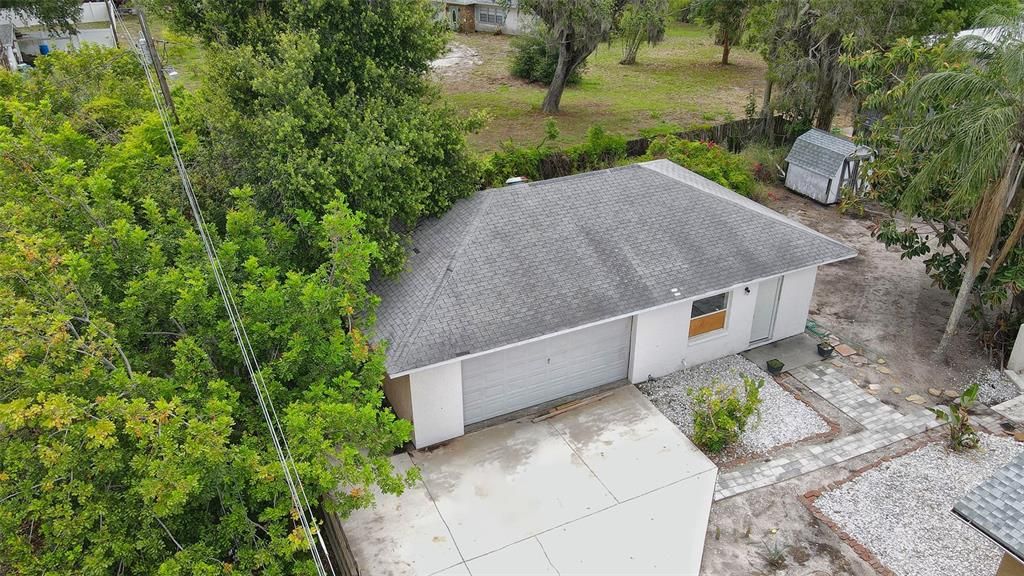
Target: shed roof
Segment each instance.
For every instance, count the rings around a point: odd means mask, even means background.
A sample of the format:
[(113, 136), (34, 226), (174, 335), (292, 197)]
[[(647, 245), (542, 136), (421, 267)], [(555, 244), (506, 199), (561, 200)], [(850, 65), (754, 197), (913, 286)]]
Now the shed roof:
[(1021, 453), (989, 478), (972, 490), (954, 505), (952, 512), (984, 534), (1024, 562), (1024, 453)]
[(392, 376), (468, 354), (481, 352), (689, 298), (715, 293), (744, 283), (855, 256), (852, 249), (668, 161), (657, 161), (484, 191), (456, 203), (444, 217), (424, 221), (412, 234), (413, 249), (406, 270), (396, 278), (375, 278), (370, 286), (382, 299), (378, 312), (377, 336), (390, 342), (386, 367)]
[(831, 177), (838, 172), (846, 158), (857, 151), (857, 145), (850, 141), (821, 130), (814, 128), (801, 135), (794, 143), (785, 161), (821, 175)]

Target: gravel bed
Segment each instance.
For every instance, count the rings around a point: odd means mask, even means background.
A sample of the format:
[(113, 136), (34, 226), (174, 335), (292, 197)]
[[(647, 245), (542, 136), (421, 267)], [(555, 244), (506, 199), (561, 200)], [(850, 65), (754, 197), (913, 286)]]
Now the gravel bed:
[(984, 367), (973, 373), (964, 376), (957, 382), (957, 388), (962, 391), (975, 382), (979, 383), (978, 402), (990, 407), (1001, 403), (1016, 397), (1022, 393), (1016, 384), (1003, 372), (990, 367)]
[(951, 576), (995, 573), (1002, 554), (999, 548), (975, 530), (958, 520), (950, 511), (956, 501), (1010, 460), (1022, 450), (1022, 445), (1009, 438), (982, 434), (979, 449), (963, 454), (953, 453), (941, 443), (934, 443), (875, 468), (817, 499), (816, 506), (856, 540), (873, 552), (884, 565), (900, 576)]
[(692, 436), (693, 426), (692, 404), (686, 390), (711, 383), (716, 380), (722, 384), (737, 386), (742, 392), (742, 375), (764, 379), (764, 385), (761, 391), (762, 401), (760, 419), (752, 421), (735, 446), (729, 448), (721, 457), (725, 459), (765, 453), (775, 447), (829, 431), (829, 426), (816, 412), (790, 394), (775, 382), (771, 376), (754, 364), (739, 356), (729, 356), (664, 376), (637, 386), (666, 417), (688, 436)]

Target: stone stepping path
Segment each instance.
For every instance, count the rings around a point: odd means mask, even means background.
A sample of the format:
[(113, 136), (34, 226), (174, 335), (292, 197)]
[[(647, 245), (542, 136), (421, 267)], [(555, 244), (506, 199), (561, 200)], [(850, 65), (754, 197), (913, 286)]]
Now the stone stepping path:
[(798, 380), (862, 426), (864, 430), (832, 441), (825, 444), (798, 446), (785, 450), (768, 460), (749, 464), (719, 475), (715, 496), (716, 501), (780, 482), (851, 459), (914, 436), (941, 425), (931, 412), (923, 409), (904, 414), (878, 400), (833, 367), (830, 362), (826, 361), (795, 369), (789, 374)]

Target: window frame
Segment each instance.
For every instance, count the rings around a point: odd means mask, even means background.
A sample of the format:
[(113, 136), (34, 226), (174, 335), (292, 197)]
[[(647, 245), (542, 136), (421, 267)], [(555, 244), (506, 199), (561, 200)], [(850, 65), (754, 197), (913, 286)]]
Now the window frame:
[[(727, 333), (732, 296), (732, 291), (727, 291), (695, 299), (691, 303), (691, 314), (688, 326), (688, 341), (692, 342), (713, 338)], [(700, 301), (724, 296), (724, 302), (721, 309), (706, 313), (694, 316), (694, 305)], [(713, 327), (694, 333), (694, 321), (703, 320), (706, 324), (710, 319), (713, 323)]]
[(476, 7), (476, 18), (478, 23), (490, 25), (501, 26), (505, 25), (507, 14), (500, 6), (492, 5), (478, 4)]

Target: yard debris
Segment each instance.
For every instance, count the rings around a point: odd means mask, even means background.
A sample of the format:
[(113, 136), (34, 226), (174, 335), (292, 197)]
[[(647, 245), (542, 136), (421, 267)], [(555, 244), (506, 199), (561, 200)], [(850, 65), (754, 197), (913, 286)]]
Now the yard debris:
[(588, 404), (599, 401), (612, 395), (614, 391), (608, 391), (601, 393), (576, 400), (557, 406), (538, 416), (532, 419), (530, 422), (537, 423)]
[(882, 374), (891, 374), (894, 372), (889, 368), (885, 366), (877, 365), (876, 364), (875, 369), (876, 371)]
[(637, 385), (638, 389), (648, 397), (655, 406), (687, 436), (692, 436), (693, 422), (691, 400), (687, 393), (687, 389), (711, 384), (716, 378), (720, 384), (742, 387), (742, 373), (765, 382), (761, 392), (762, 401), (760, 418), (755, 417), (737, 443), (724, 453), (726, 459), (768, 452), (775, 447), (829, 431), (830, 427), (816, 412), (782, 388), (769, 374), (756, 365), (739, 356), (729, 356), (673, 373), (661, 378)]
[(846, 344), (840, 344), (834, 347), (835, 352), (844, 357), (851, 356), (857, 354), (856, 350), (850, 346)]
[(952, 574), (994, 574), (1002, 554), (998, 547), (950, 513), (953, 504), (975, 486), (1023, 450), (1022, 446), (1009, 438), (982, 434), (980, 448), (963, 453), (950, 452), (942, 443), (935, 443), (885, 463), (834, 489), (823, 493), (815, 502), (815, 506), (834, 521), (838, 527), (874, 554), (887, 569), (904, 576), (944, 576)]

